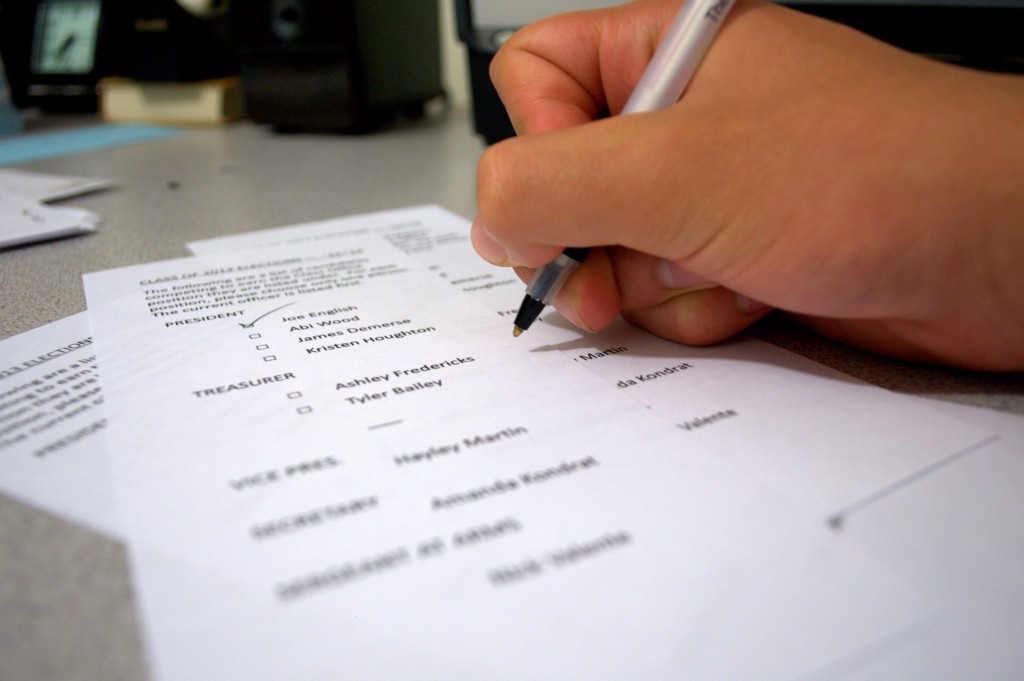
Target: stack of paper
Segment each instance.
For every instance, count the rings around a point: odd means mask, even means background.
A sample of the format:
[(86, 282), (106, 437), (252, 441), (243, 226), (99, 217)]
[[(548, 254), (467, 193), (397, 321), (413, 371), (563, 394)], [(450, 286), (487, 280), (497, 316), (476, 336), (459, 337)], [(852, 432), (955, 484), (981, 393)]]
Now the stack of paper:
[[(89, 314), (5, 345), (0, 377), (0, 479), (8, 492), (118, 534), (128, 542), (154, 678), (555, 679), (997, 678), (1020, 670), (1023, 593), (1015, 572), (981, 566), (1024, 562), (1024, 527), (991, 520), (997, 510), (1022, 498), (1021, 421), (935, 405), (875, 388), (752, 338), (699, 349), (670, 344), (622, 323), (598, 335), (582, 335), (551, 312), (519, 339), (511, 338), (512, 314), (523, 289), (515, 277), (478, 261), (468, 245), (468, 222), (435, 206), (341, 219), (189, 245), (197, 257), (86, 275)], [(933, 523), (927, 516), (947, 507), (937, 492), (961, 477), (971, 485), (955, 493), (959, 514)], [(972, 568), (955, 555), (960, 533), (972, 536)]]

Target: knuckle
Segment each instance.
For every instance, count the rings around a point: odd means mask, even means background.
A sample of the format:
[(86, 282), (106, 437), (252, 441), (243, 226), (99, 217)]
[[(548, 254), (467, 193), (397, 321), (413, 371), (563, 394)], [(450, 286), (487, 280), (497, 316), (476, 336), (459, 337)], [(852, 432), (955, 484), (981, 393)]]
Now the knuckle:
[(515, 165), (513, 145), (503, 142), (490, 147), (482, 154), (477, 167), (477, 193), (478, 211), (484, 216), (495, 216), (504, 214), (504, 208), (514, 201), (515, 186), (513, 169)]

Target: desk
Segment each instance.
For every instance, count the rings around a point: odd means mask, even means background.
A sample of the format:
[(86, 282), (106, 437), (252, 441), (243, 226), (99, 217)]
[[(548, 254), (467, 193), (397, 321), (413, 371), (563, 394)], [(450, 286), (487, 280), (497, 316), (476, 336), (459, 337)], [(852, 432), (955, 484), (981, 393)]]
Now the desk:
[[(96, 234), (0, 252), (0, 337), (5, 338), (85, 309), (80, 276), (86, 272), (188, 255), (186, 241), (391, 208), (435, 202), (468, 217), (474, 213), (475, 164), (482, 148), (464, 111), (452, 111), (443, 118), (402, 125), (370, 136), (279, 135), (244, 121), (225, 128), (195, 130), (170, 139), (20, 165), (23, 170), (111, 178), (120, 184), (116, 189), (68, 201), (102, 215), (104, 223)], [(0, 495), (0, 679), (126, 680), (146, 678), (124, 545)], [(838, 346), (774, 316), (757, 325), (752, 334), (862, 379), (893, 390), (1024, 414), (1024, 374), (988, 375), (890, 361)]]

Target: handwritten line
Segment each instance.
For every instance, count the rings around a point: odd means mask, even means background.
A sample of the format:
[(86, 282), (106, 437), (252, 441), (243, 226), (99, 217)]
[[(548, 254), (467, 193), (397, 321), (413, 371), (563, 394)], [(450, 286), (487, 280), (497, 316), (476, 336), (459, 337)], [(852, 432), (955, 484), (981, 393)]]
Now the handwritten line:
[(297, 303), (293, 302), (274, 309), (262, 315), (249, 323), (240, 323), (241, 328), (253, 328), (257, 322), (273, 313)]
[(1000, 440), (1001, 436), (997, 434), (973, 444), (907, 476), (846, 507), (828, 517), (827, 524), (834, 530), (840, 530), (845, 524), (847, 517), (884, 499), (918, 482), (924, 478)]
[(381, 429), (398, 425), (402, 424), (404, 420), (398, 420), (375, 425), (369, 426), (368, 430), (374, 430)]

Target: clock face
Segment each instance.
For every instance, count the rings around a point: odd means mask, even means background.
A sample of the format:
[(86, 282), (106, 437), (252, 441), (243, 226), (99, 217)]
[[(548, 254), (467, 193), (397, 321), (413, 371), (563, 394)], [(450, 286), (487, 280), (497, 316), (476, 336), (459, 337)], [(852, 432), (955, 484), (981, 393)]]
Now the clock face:
[(41, 0), (36, 19), (32, 61), (33, 71), (38, 74), (89, 74), (95, 66), (95, 56), (100, 14), (100, 0)]

